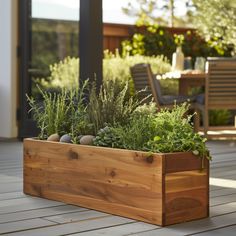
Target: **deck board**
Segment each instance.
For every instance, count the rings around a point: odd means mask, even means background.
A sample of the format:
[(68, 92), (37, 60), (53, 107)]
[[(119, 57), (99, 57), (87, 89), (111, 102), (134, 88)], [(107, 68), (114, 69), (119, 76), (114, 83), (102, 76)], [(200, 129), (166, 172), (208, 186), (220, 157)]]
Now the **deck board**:
[(71, 223), (61, 224), (51, 226), (47, 227), (43, 227), (29, 230), (16, 232), (11, 234), (7, 234), (7, 235), (12, 236), (43, 236), (41, 235), (49, 236), (53, 236), (66, 235), (75, 233), (82, 232), (90, 231), (91, 235), (93, 235), (92, 234), (91, 230), (102, 229), (100, 228), (110, 227), (127, 223), (133, 222), (134, 220), (129, 219), (116, 216), (111, 216), (110, 214), (110, 216), (92, 219), (79, 221)]
[(68, 235), (79, 236), (94, 236), (105, 235), (109, 236), (130, 235), (150, 236), (155, 235), (166, 235), (170, 236), (187, 235), (197, 235), (201, 236), (220, 235), (231, 236), (235, 235), (236, 227), (236, 141), (212, 141), (207, 144), (212, 151), (213, 159), (210, 172), (211, 177), (210, 196), (210, 218), (190, 222), (162, 228), (155, 225), (148, 224), (130, 219), (114, 216), (104, 213), (75, 206), (69, 205), (59, 202), (27, 196), (22, 193), (22, 143), (18, 142), (0, 142), (0, 234), (4, 235), (29, 236), (45, 235), (50, 236)]
[[(214, 217), (209, 218), (201, 220), (185, 223), (171, 226), (150, 231), (135, 234), (135, 235), (140, 236), (170, 236), (176, 236), (191, 235), (202, 232), (233, 225), (236, 221), (236, 213), (231, 213), (225, 215)], [(225, 228), (225, 231), (224, 235), (227, 235), (227, 228)]]
[[(236, 225), (232, 225), (234, 226), (225, 227), (227, 228), (224, 227), (216, 230), (208, 231), (203, 233), (197, 234), (194, 235), (196, 236), (223, 236), (221, 235), (230, 236), (235, 236), (236, 232), (235, 234), (236, 230)], [(226, 234), (225, 235), (225, 230), (228, 233)]]
[(0, 224), (14, 221), (21, 221), (29, 219), (39, 218), (48, 217), (56, 217), (56, 216), (68, 213), (80, 212), (85, 211), (90, 211), (87, 209), (75, 206), (69, 205), (64, 205), (62, 206), (48, 207), (40, 209), (36, 209), (23, 211), (10, 213), (0, 215)]
[(3, 200), (15, 199), (20, 198), (24, 198), (28, 196), (24, 196), (26, 195), (22, 193), (22, 189), (20, 189), (20, 191), (13, 190), (16, 192), (12, 192), (2, 193), (0, 195), (0, 201)]
[(36, 219), (32, 219), (21, 221), (12, 222), (1, 224), (0, 225), (0, 234), (12, 232), (21, 231), (25, 229), (37, 228), (42, 227), (53, 225), (57, 224), (55, 222), (51, 222), (43, 219), (38, 218)]

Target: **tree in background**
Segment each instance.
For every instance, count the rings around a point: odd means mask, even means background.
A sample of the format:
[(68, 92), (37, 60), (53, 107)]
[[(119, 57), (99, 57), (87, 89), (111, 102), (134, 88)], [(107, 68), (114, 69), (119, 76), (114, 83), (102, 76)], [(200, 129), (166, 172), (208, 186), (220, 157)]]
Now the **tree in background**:
[(192, 11), (192, 18), (197, 30), (198, 28), (200, 33), (207, 41), (211, 40), (213, 44), (221, 45), (221, 47), (225, 47), (227, 45), (232, 45), (233, 50), (235, 55), (236, 51), (236, 1), (234, 0), (192, 0), (194, 8), (195, 6), (195, 11)]
[(172, 27), (181, 25), (182, 26), (188, 25), (187, 24), (187, 19), (184, 19), (184, 17), (177, 17), (175, 13), (176, 7), (175, 7), (180, 1), (185, 3), (186, 7), (190, 6), (190, 0), (136, 0), (136, 3), (129, 1), (127, 5), (127, 7), (123, 8), (124, 13), (125, 13), (130, 16), (138, 17), (137, 24), (138, 25), (147, 25), (147, 23), (159, 24), (159, 25)]
[(165, 9), (170, 13), (169, 24), (170, 27), (174, 27), (174, 20), (175, 16), (174, 12), (175, 8), (174, 4), (174, 0), (165, 0), (166, 3), (163, 7), (163, 9)]
[(131, 16), (136, 17), (138, 18), (137, 23), (137, 25), (145, 25), (151, 22), (153, 23), (166, 24), (166, 22), (163, 18), (158, 16), (158, 11), (159, 9), (156, 0), (136, 0), (136, 4), (134, 4), (129, 1), (127, 5), (127, 7), (122, 8), (123, 12), (128, 15)]

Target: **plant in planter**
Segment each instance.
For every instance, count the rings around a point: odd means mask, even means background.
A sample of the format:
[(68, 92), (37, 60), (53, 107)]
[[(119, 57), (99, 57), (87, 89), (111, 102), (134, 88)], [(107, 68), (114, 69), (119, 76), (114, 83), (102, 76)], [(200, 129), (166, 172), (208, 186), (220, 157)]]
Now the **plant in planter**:
[[(69, 110), (66, 114), (65, 125), (69, 121), (70, 125), (62, 126), (62, 130), (54, 129), (59, 135), (68, 134), (73, 134), (73, 144), (34, 139), (24, 139), (24, 192), (32, 195), (65, 202), (132, 218), (159, 225), (167, 225), (207, 217), (209, 213), (209, 171), (208, 160), (210, 156), (203, 138), (194, 132), (190, 120), (190, 116), (186, 116), (187, 104), (176, 106), (172, 111), (164, 110), (157, 112), (154, 103), (144, 105), (135, 97), (130, 97), (127, 86), (116, 86), (116, 80), (103, 85), (98, 96), (95, 92), (96, 88), (91, 86), (88, 104), (84, 104), (82, 96), (77, 97), (77, 93), (65, 92), (67, 99), (65, 105)], [(52, 134), (46, 131), (49, 124), (49, 119), (46, 115), (47, 108), (35, 107), (35, 103), (30, 102), (36, 118), (41, 111), (45, 120), (37, 119), (43, 129), (41, 139)], [(84, 138), (90, 134), (90, 145), (78, 145)], [(83, 89), (78, 89), (78, 94), (83, 94)], [(51, 102), (56, 111), (57, 103)], [(79, 100), (75, 103), (74, 94)], [(78, 121), (78, 127), (74, 128)]]
[(77, 87), (69, 89), (62, 89), (60, 92), (56, 93), (45, 92), (38, 87), (39, 90), (44, 101), (39, 104), (34, 98), (27, 97), (31, 108), (30, 112), (32, 112), (34, 118), (37, 122), (37, 125), (40, 131), (39, 138), (42, 139), (46, 139), (52, 135), (57, 133), (60, 137), (64, 134), (70, 134), (74, 143), (76, 143), (77, 138), (79, 133), (88, 132), (92, 132), (92, 126), (88, 121), (86, 109), (84, 105), (84, 98), (85, 90), (88, 85), (88, 80), (79, 88)]

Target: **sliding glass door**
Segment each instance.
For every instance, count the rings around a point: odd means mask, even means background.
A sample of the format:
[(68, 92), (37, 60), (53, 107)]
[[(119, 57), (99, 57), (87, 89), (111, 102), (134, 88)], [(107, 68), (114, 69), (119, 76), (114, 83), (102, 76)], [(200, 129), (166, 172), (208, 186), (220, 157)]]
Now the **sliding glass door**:
[[(45, 91), (54, 91), (58, 89), (58, 81), (55, 81), (56, 75), (54, 77), (50, 76), (52, 70), (58, 67), (54, 64), (58, 64), (61, 61), (67, 60), (67, 64), (71, 62), (68, 58), (74, 57), (73, 66), (75, 67), (80, 64), (77, 64), (79, 39), (78, 33), (79, 29), (79, 0), (53, 0), (49, 1), (45, 0), (19, 0), (19, 64), (20, 82), (19, 86), (20, 90), (20, 108), (18, 113), (19, 125), (19, 137), (25, 137), (37, 135), (38, 131), (35, 122), (32, 118), (32, 114), (30, 113), (26, 95), (34, 97), (39, 105), (42, 103), (42, 97), (39, 92), (40, 88)], [(77, 74), (78, 72), (78, 68), (72, 68)], [(68, 82), (65, 76), (63, 83), (65, 84)], [(59, 88), (62, 82), (60, 81)]]

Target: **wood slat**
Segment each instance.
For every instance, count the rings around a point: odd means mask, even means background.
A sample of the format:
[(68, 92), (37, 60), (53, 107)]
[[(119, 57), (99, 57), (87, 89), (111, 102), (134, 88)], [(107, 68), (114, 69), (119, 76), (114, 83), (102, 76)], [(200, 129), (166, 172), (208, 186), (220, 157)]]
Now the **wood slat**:
[(235, 65), (236, 61), (236, 60), (231, 58), (232, 59), (227, 60), (223, 59), (224, 60), (220, 60), (214, 61), (215, 60), (210, 60), (211, 64), (211, 67), (215, 69), (213, 70), (218, 70), (233, 69)]
[(42, 219), (30, 219), (28, 220), (20, 221), (7, 223), (1, 224), (0, 225), (0, 234), (8, 233), (16, 231), (20, 231), (26, 229), (30, 229), (43, 227), (47, 226), (56, 225), (56, 223), (52, 222)]
[(224, 91), (232, 92), (236, 93), (236, 88), (235, 84), (227, 84), (227, 86), (219, 84), (214, 84), (216, 85), (209, 86), (209, 91), (213, 90), (218, 91), (219, 91), (219, 92), (223, 90)]
[(235, 236), (236, 229), (236, 225), (232, 225), (234, 226), (228, 226), (226, 229), (225, 227), (213, 230), (212, 230), (205, 232), (197, 234), (194, 235), (196, 236), (206, 236), (221, 235), (226, 235), (225, 233), (227, 232), (227, 236)]
[(217, 97), (218, 96), (222, 96), (231, 97), (233, 99), (236, 95), (236, 90), (233, 88), (225, 88), (227, 87), (223, 88), (221, 86), (221, 89), (217, 89), (209, 88), (209, 96), (213, 96)]
[(56, 216), (43, 217), (43, 219), (47, 219), (46, 220), (62, 224), (64, 223), (68, 223), (77, 221), (88, 220), (108, 216), (108, 214), (102, 212), (90, 210), (88, 211), (77, 212), (61, 214)]
[[(191, 153), (190, 152), (183, 155), (183, 153), (175, 153), (173, 156), (171, 153), (165, 155), (169, 157), (167, 158), (165, 158), (165, 163), (166, 173), (169, 173), (183, 171), (196, 170), (200, 170), (202, 167), (202, 159), (197, 156), (195, 156)], [(206, 160), (204, 160), (204, 166), (207, 167), (208, 165), (208, 161)]]
[(223, 77), (224, 81), (226, 79), (234, 79), (236, 78), (236, 74), (235, 70), (229, 71), (219, 71), (215, 70), (217, 71), (212, 72), (214, 71), (210, 71), (209, 74), (210, 75), (212, 79), (222, 79)]
[(107, 227), (111, 227), (128, 223), (134, 222), (134, 220), (119, 217), (115, 216), (107, 216), (109, 217), (104, 217), (96, 219), (85, 220), (77, 222), (56, 225), (43, 228), (28, 230), (26, 230), (14, 233), (9, 234), (9, 236), (43, 236), (41, 235), (50, 236), (58, 236), (72, 234), (80, 232), (84, 232), (93, 230), (94, 229), (99, 229)]
[(187, 171), (174, 173), (170, 173), (166, 175), (166, 180), (165, 178), (166, 184), (166, 193), (170, 193), (184, 191), (188, 188), (189, 184), (192, 188), (193, 189), (204, 188), (207, 184), (208, 180), (207, 179), (207, 175), (206, 170), (202, 171), (198, 170), (194, 171)]
[(66, 205), (64, 203), (38, 198), (27, 197), (29, 198), (25, 198), (6, 200), (0, 201), (0, 214), (2, 214), (20, 211), (36, 209), (53, 206)]
[(141, 222), (136, 222), (132, 223), (131, 221), (131, 223), (115, 226), (107, 228), (90, 231), (76, 234), (73, 234), (73, 236), (100, 236), (102, 235), (113, 236), (132, 235), (137, 233), (142, 232), (149, 230), (153, 230), (159, 228), (158, 226), (145, 223)]
[(232, 195), (221, 196), (213, 198), (211, 198), (210, 202), (210, 206), (215, 206), (224, 204), (228, 203), (235, 202), (236, 196), (236, 194), (230, 194)]
[(225, 196), (233, 194), (236, 194), (236, 189), (232, 188), (225, 188), (211, 192), (210, 193), (210, 197), (212, 198), (221, 196)]
[(9, 182), (8, 183), (4, 183), (0, 184), (0, 194), (3, 193), (8, 193), (14, 191), (21, 191), (23, 186), (22, 183), (23, 182), (12, 182), (14, 183)]
[[(140, 236), (177, 236), (190, 235), (198, 233), (207, 231), (208, 230), (212, 230), (223, 227), (230, 226), (236, 222), (236, 213), (230, 213), (232, 214), (227, 214), (227, 216), (221, 216), (190, 222), (177, 225), (174, 225), (168, 228), (162, 228), (154, 230), (138, 233), (135, 235)], [(226, 230), (224, 234), (225, 235), (227, 235)]]
[(231, 202), (229, 203), (218, 205), (211, 207), (210, 216), (213, 217), (222, 215), (231, 213), (235, 213), (236, 211), (236, 202)]
[[(217, 137), (213, 134), (209, 134), (210, 129), (208, 111), (214, 109), (236, 109), (236, 60), (231, 59), (223, 60), (210, 60), (206, 63), (207, 73), (205, 84), (205, 103), (203, 106), (199, 105), (198, 108), (203, 113), (204, 134), (206, 137), (210, 137), (212, 138)], [(234, 135), (228, 134), (218, 134), (218, 137), (230, 137)]]
[(132, 78), (134, 82), (135, 89), (138, 91), (139, 90), (144, 88), (140, 86), (140, 82), (141, 80), (143, 85), (144, 83), (146, 88), (147, 87), (150, 94), (152, 94), (153, 97), (155, 102), (156, 102), (158, 108), (161, 108), (158, 97), (160, 94), (159, 95), (157, 94), (158, 92), (155, 87), (153, 78), (153, 74), (151, 69), (150, 64), (140, 63), (142, 64), (137, 64), (131, 67), (130, 70)]
[(4, 223), (17, 221), (21, 221), (30, 219), (48, 217), (53, 216), (55, 217), (59, 215), (63, 215), (67, 213), (81, 212), (85, 211), (89, 211), (88, 209), (75, 206), (71, 205), (61, 205), (59, 206), (46, 206), (43, 208), (29, 210), (31, 209), (29, 209), (17, 212), (14, 212), (3, 214), (0, 215), (0, 223)]
[(18, 191), (14, 192), (15, 190), (15, 188), (13, 192), (2, 193), (0, 195), (0, 201), (5, 200), (15, 199), (20, 198), (25, 198), (26, 196), (26, 195), (22, 193), (22, 189), (19, 190), (21, 191)]

